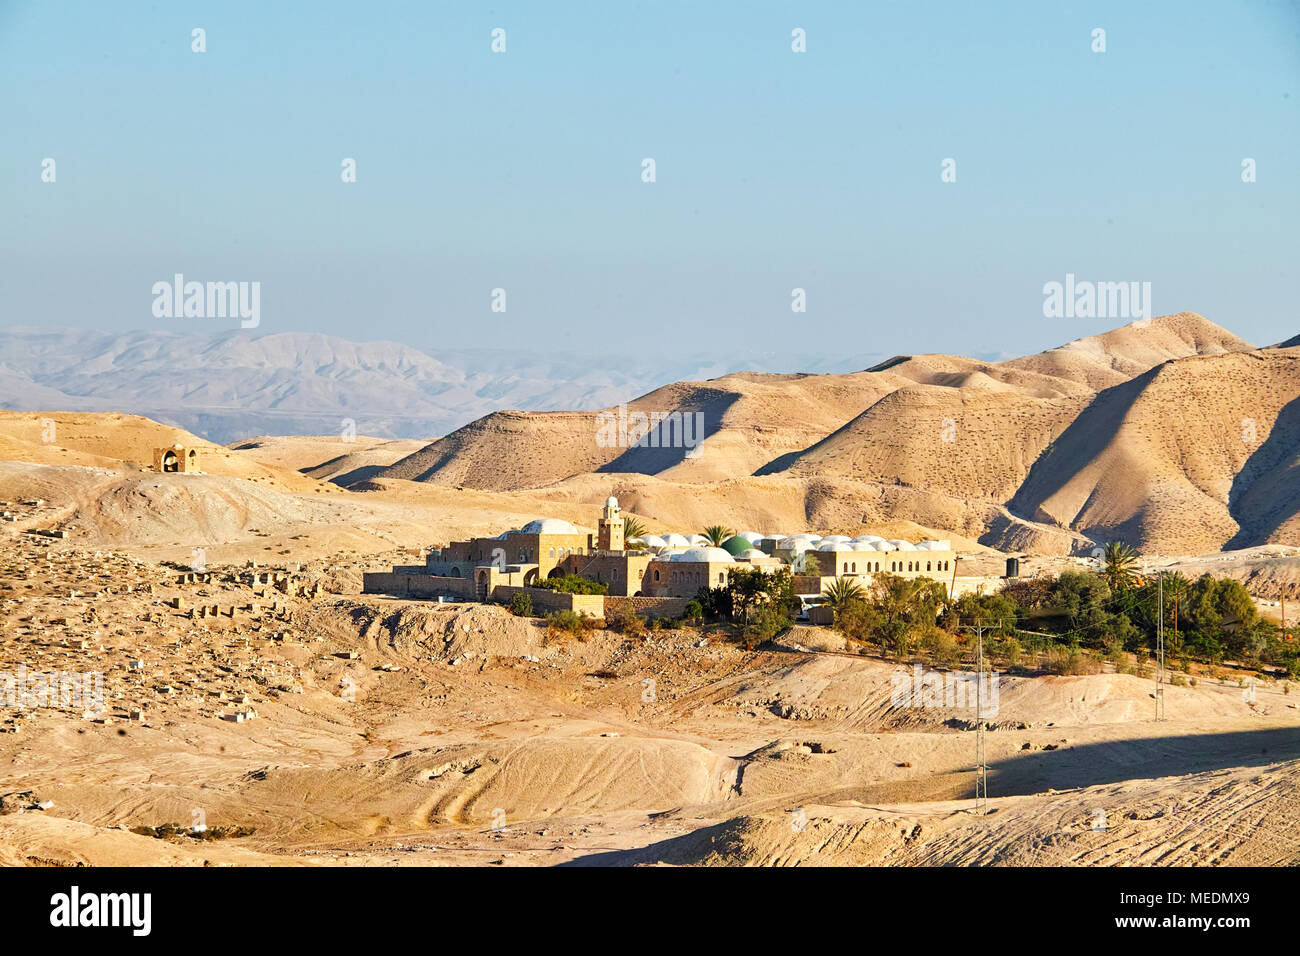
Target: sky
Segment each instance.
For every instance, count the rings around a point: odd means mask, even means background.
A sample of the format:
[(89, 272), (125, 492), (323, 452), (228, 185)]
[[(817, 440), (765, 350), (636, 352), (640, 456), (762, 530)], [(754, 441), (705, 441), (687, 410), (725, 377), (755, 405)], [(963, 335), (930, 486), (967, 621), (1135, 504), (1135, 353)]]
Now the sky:
[[(643, 354), (795, 356), (940, 352), (987, 356), (1026, 354), (1127, 323), (1128, 317), (1045, 317), (1044, 284), (1077, 280), (1149, 282), (1153, 314), (1193, 310), (1261, 346), (1294, 336), (1300, 206), (1300, 2), (945, 3), (941, 2), (372, 2), (0, 2), (0, 324), (121, 329), (231, 329), (232, 319), (155, 317), (153, 285), (181, 273), (187, 280), (260, 282), (260, 323), (247, 334), (312, 330), (359, 341), (389, 339), (427, 349), (510, 348), (603, 354), (623, 363)], [(343, 182), (343, 160), (355, 160), (356, 182)], [(493, 289), (505, 290), (505, 312), (493, 312)], [(1245, 159), (1254, 160), (1255, 182), (1242, 181)], [(504, 30), (505, 52), (492, 50), (495, 29)]]

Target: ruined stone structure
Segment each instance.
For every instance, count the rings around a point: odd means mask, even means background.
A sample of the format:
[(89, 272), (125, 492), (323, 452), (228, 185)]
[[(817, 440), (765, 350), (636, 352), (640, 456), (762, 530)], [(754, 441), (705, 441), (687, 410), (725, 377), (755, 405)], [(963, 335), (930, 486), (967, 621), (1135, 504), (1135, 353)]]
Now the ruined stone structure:
[(193, 473), (199, 471), (199, 454), (197, 449), (176, 444), (167, 448), (154, 448), (154, 470), (160, 473)]

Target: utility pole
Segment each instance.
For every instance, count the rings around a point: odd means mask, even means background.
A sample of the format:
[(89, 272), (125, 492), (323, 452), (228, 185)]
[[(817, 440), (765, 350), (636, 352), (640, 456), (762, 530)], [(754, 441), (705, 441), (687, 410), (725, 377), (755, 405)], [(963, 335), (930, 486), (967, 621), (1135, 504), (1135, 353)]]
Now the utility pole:
[(1163, 609), (1163, 585), (1164, 571), (1160, 571), (1158, 577), (1158, 615), (1156, 692), (1155, 696), (1156, 706), (1156, 720), (1161, 721), (1165, 720), (1164, 692), (1164, 681), (1165, 655)]
[(984, 677), (983, 654), (983, 635), (986, 627), (980, 617), (974, 626), (966, 625), (964, 629), (977, 635), (976, 713), (976, 776), (975, 797), (977, 814), (984, 815), (987, 811), (987, 778), (986, 729), (983, 717), (983, 687)]

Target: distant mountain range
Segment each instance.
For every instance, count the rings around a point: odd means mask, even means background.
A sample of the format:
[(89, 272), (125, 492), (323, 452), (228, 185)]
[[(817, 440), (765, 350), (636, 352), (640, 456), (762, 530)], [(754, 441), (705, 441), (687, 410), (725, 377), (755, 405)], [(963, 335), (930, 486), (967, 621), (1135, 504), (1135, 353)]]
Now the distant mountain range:
[[(143, 415), (227, 445), (257, 435), (337, 435), (353, 418), (357, 435), (423, 439), (330, 458), (319, 470), (355, 490), (413, 487), (410, 482), (508, 495), (539, 490), (559, 501), (600, 500), (614, 492), (626, 509), (671, 527), (700, 527), (723, 520), (751, 529), (881, 527), (900, 520), (1011, 551), (1086, 552), (1102, 541), (1122, 540), (1156, 554), (1197, 554), (1267, 543), (1300, 543), (1300, 336), (1260, 349), (1195, 313), (1178, 313), (1084, 338), (1032, 355), (1000, 361), (940, 354), (843, 357), (820, 364), (805, 357), (738, 355), (725, 367), (690, 358), (642, 358), (633, 369), (591, 356), (544, 356), (520, 350), (429, 353), (394, 343), (354, 343), (317, 334), (180, 333), (0, 330), (0, 404), (18, 411), (120, 412)], [(675, 442), (666, 423), (638, 444), (637, 415), (698, 423), (687, 442)], [(242, 445), (269, 454), (275, 442), (264, 437)]]
[(435, 356), (409, 346), (391, 342), (357, 343), (316, 333), (251, 334), (238, 329), (215, 334), (160, 331), (111, 332), (20, 328), (0, 329), (0, 407), (16, 410), (112, 411), (143, 415), (225, 444), (253, 436), (338, 434), (350, 418), (358, 433), (386, 438), (435, 438), (497, 410), (595, 409), (625, 401), (670, 380), (716, 377), (739, 369), (837, 371), (866, 367), (882, 355), (826, 358), (738, 354), (724, 364), (697, 356), (645, 356), (635, 364), (606, 362), (599, 355), (548, 354), (506, 349), (445, 351)]

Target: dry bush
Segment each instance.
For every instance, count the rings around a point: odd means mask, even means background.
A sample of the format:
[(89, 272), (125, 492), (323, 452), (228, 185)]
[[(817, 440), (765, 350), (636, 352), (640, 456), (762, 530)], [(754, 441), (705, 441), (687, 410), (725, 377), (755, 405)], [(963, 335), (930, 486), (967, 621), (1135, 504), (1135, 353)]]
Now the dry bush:
[(1096, 654), (1079, 648), (1057, 646), (1048, 650), (1043, 659), (1043, 669), (1051, 674), (1066, 676), (1080, 676), (1100, 673), (1102, 668), (1101, 662)]

